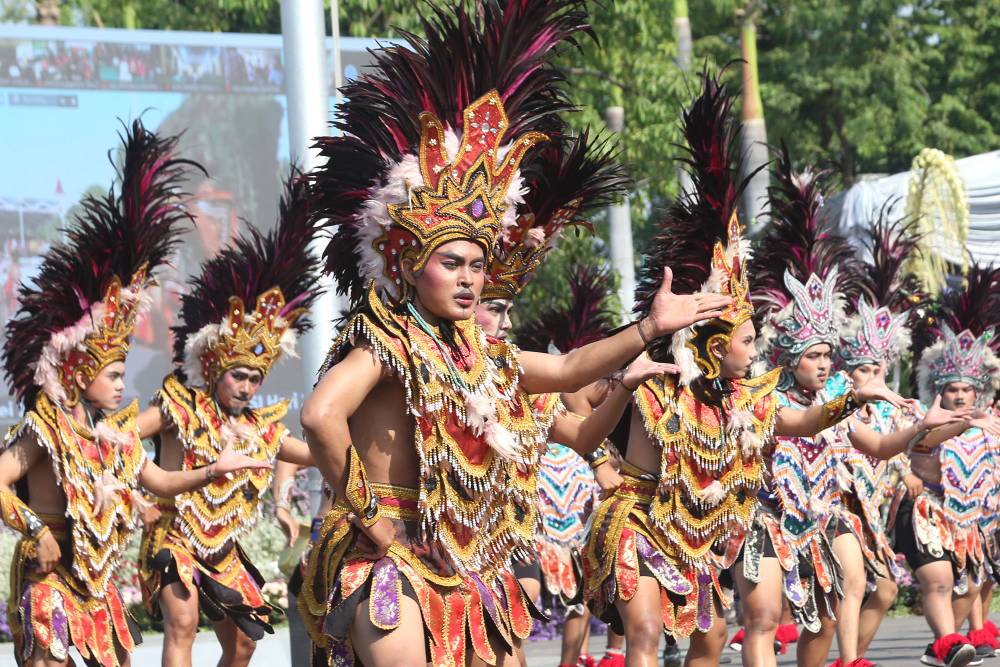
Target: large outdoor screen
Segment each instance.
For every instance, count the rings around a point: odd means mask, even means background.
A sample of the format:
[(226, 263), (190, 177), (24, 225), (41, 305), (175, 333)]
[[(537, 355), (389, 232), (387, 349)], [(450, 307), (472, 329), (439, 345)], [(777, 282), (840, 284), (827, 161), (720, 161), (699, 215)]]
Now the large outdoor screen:
[[(289, 151), (280, 36), (61, 28), (2, 25), (0, 31), (0, 315), (4, 322), (16, 312), (18, 283), (32, 280), (41, 253), (60, 238), (60, 229), (72, 218), (76, 204), (86, 192), (106, 191), (114, 176), (113, 164), (123, 122), (140, 116), (148, 128), (164, 133), (182, 133), (181, 153), (203, 164), (209, 173), (186, 184), (197, 226), (186, 236), (171, 269), (162, 272), (152, 315), (138, 327), (127, 363), (127, 394), (145, 404), (170, 369), (170, 331), (187, 278), (206, 259), (236, 236), (248, 222), (265, 228), (275, 223), (281, 178), (288, 171)], [(297, 410), (309, 381), (298, 359), (285, 359), (273, 369), (259, 395), (260, 402), (291, 399), (290, 427), (297, 431)], [(368, 61), (372, 40), (342, 39), (343, 79), (351, 79)], [(0, 397), (0, 425), (18, 420), (20, 410), (3, 385), (4, 397)], [(332, 62), (332, 44), (328, 41), (328, 62)]]

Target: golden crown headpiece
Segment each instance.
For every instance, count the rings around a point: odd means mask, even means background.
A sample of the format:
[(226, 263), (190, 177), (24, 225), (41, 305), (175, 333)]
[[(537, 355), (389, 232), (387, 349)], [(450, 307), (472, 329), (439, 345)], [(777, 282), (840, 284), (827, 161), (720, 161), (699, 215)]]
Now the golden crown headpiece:
[(481, 294), (481, 299), (514, 299), (527, 283), (545, 256), (552, 248), (554, 239), (560, 230), (574, 221), (581, 202), (577, 199), (558, 211), (544, 225), (536, 226), (535, 214), (526, 214), (518, 217), (517, 226), (510, 230), (500, 239), (489, 267), (487, 279)]
[(112, 363), (125, 360), (130, 347), (130, 340), (138, 317), (148, 304), (143, 300), (143, 293), (148, 284), (148, 265), (144, 263), (132, 277), (128, 286), (124, 286), (117, 275), (112, 278), (99, 302), (93, 304), (89, 310), (76, 324), (53, 335), (43, 350), (35, 369), (35, 381), (50, 398), (66, 405), (74, 405), (80, 401), (80, 390), (75, 378), (80, 371), (89, 383), (101, 370)]
[(238, 366), (259, 370), (265, 375), (282, 354), (295, 355), (296, 334), (293, 328), (295, 321), (306, 312), (306, 308), (295, 308), (293, 304), (287, 304), (281, 288), (274, 287), (260, 294), (252, 311), (247, 311), (243, 300), (237, 296), (230, 297), (228, 314), (221, 322), (208, 324), (186, 341), (184, 371), (189, 382), (195, 385), (211, 386), (227, 370)]
[(386, 202), (390, 223), (372, 243), (372, 249), (382, 257), (382, 274), (374, 279), (398, 295), (402, 293), (401, 259), (412, 258), (414, 270), (422, 268), (432, 253), (443, 244), (457, 240), (470, 240), (483, 246), (488, 260), (503, 229), (505, 215), (512, 221), (514, 210), (509, 211), (508, 191), (517, 178), (520, 164), (528, 150), (548, 138), (540, 132), (526, 132), (507, 146), (502, 143), (509, 124), (500, 95), (494, 89), (464, 109), (462, 135), (454, 154), (449, 154), (448, 145), (454, 146), (443, 123), (430, 112), (420, 114), (421, 133), (418, 157), (420, 184), (404, 183), (408, 202)]
[(742, 239), (742, 227), (734, 210), (727, 226), (727, 243), (716, 242), (713, 249), (712, 270), (709, 280), (709, 290), (732, 297), (732, 302), (719, 318), (736, 328), (753, 316), (754, 311), (750, 296), (749, 283), (745, 267), (746, 260), (744, 256), (746, 252), (745, 243)]
[[(672, 336), (671, 347), (675, 361), (681, 370), (680, 381), (686, 385), (702, 375), (709, 380), (719, 377), (721, 370), (720, 362), (710, 350), (714, 341), (720, 340), (728, 347), (735, 329), (753, 317), (753, 311), (746, 268), (749, 252), (746, 241), (742, 240), (742, 228), (734, 210), (727, 225), (727, 239), (725, 245), (720, 241), (715, 242), (711, 261), (712, 269), (702, 291), (732, 296), (732, 301), (720, 317), (679, 330)], [(696, 333), (702, 327), (714, 334)], [(715, 326), (721, 320), (726, 326)]]

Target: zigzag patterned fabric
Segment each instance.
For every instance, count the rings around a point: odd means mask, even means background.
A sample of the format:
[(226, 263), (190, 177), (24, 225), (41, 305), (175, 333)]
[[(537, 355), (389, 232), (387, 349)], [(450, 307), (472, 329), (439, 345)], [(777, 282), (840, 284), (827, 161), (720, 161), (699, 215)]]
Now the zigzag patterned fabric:
[[(813, 438), (803, 437), (776, 437), (772, 466), (775, 487), (781, 500), (783, 511), (782, 523), (784, 531), (795, 549), (803, 549), (822, 526), (831, 505), (840, 502), (840, 490), (837, 471), (837, 457), (832, 455), (830, 450), (832, 439), (825, 438), (822, 433)], [(804, 409), (818, 401), (836, 399), (838, 390), (846, 390), (846, 384), (828, 381), (821, 398), (817, 396), (811, 404), (803, 404), (801, 396), (796, 395), (795, 390), (776, 392), (780, 406), (794, 409)]]
[[(854, 488), (860, 501), (875, 515), (879, 513), (884, 503), (891, 499), (892, 493), (891, 480), (894, 470), (902, 474), (906, 469), (906, 457), (902, 453), (888, 460), (876, 459), (852, 448), (847, 455), (847, 461), (853, 474)], [(890, 433), (907, 428), (913, 423), (913, 417), (895, 408), (887, 402), (879, 401), (873, 405), (871, 420), (864, 422), (877, 433)]]
[(538, 471), (538, 488), (545, 540), (567, 547), (580, 546), (583, 541), (587, 520), (597, 503), (599, 491), (594, 475), (586, 461), (570, 448), (560, 444), (551, 443), (540, 461)]
[(993, 478), (991, 482), (991, 486), (983, 513), (980, 519), (980, 525), (984, 533), (989, 534), (996, 532), (1000, 527), (1000, 439), (994, 437), (989, 440), (994, 462), (993, 469)]
[(997, 460), (991, 438), (979, 428), (973, 428), (943, 444), (940, 449), (940, 458), (945, 501), (944, 506), (945, 510), (960, 528), (967, 528), (978, 523), (990, 511), (987, 506), (993, 498), (995, 483), (995, 467)]

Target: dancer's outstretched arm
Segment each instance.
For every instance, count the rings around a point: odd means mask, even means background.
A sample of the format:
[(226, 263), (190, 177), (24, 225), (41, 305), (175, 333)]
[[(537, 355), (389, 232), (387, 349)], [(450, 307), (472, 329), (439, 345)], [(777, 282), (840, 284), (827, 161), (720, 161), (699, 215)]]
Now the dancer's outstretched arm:
[(780, 408), (776, 418), (775, 435), (790, 437), (812, 437), (824, 430), (835, 425), (850, 416), (865, 403), (883, 400), (898, 408), (903, 404), (904, 399), (887, 387), (884, 381), (885, 371), (884, 366), (862, 387), (823, 404), (804, 409)]
[(678, 295), (671, 292), (672, 272), (666, 267), (660, 288), (654, 298), (650, 314), (635, 324), (612, 336), (576, 349), (564, 355), (553, 355), (521, 351), (519, 358), (523, 371), (521, 386), (528, 393), (573, 392), (621, 368), (640, 353), (652, 340), (672, 333), (700, 321), (720, 316), (732, 300), (727, 296), (704, 293), (688, 295)]
[(625, 371), (613, 380), (614, 388), (602, 403), (583, 419), (569, 415), (557, 418), (553, 423), (551, 439), (569, 447), (584, 457), (597, 449), (614, 429), (631, 399), (634, 391), (647, 379), (662, 374), (675, 374), (679, 372), (677, 365), (653, 362), (646, 354), (642, 354), (627, 367)]
[(214, 463), (191, 470), (179, 470), (169, 471), (165, 470), (151, 460), (147, 460), (139, 474), (139, 483), (148, 490), (158, 496), (167, 498), (203, 487), (215, 479), (230, 473), (246, 469), (268, 469), (272, 467), (270, 463), (254, 459), (234, 451), (231, 444), (227, 444)]
[(960, 434), (970, 426), (966, 420), (972, 409), (964, 409), (953, 411), (941, 408), (939, 395), (921, 420), (907, 428), (884, 434), (878, 432), (855, 420), (849, 426), (849, 438), (854, 447), (860, 451), (876, 458), (885, 460), (910, 449), (918, 442), (922, 441), (928, 446), (934, 446)]

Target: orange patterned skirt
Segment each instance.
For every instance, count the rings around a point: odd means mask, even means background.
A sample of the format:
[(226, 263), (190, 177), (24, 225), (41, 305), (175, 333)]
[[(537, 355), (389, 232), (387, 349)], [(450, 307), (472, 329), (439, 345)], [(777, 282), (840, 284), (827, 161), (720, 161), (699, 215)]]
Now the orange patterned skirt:
[(698, 568), (680, 558), (672, 547), (657, 537), (658, 532), (647, 514), (656, 488), (655, 481), (624, 474), (624, 482), (612, 497), (602, 502), (595, 514), (583, 558), (586, 600), (594, 615), (610, 624), (617, 633), (623, 634), (624, 630), (615, 602), (631, 600), (637, 591), (640, 576), (653, 577), (660, 585), (661, 617), (665, 631), (678, 638), (690, 636), (695, 631), (707, 632), (712, 625), (717, 607), (729, 605), (718, 581), (718, 571), (715, 567)]
[(40, 515), (59, 543), (64, 556), (63, 560), (51, 573), (41, 574), (34, 570), (35, 542), (24, 538), (17, 543), (11, 568), (11, 592), (8, 607), (8, 618), (14, 639), (16, 659), (19, 665), (29, 664), (36, 647), (56, 660), (67, 660), (70, 646), (75, 647), (87, 663), (108, 667), (120, 667), (119, 654), (128, 655), (141, 641), (139, 628), (129, 613), (117, 588), (110, 582), (102, 599), (91, 597), (72, 574), (72, 564), (67, 562), (70, 550), (66, 520), (61, 516)]
[(452, 569), (442, 553), (420, 537), (416, 490), (373, 483), (380, 500), (381, 514), (395, 523), (396, 539), (386, 556), (376, 561), (368, 560), (357, 549), (358, 530), (346, 520), (346, 511), (338, 504), (327, 514), (309, 556), (297, 604), (313, 642), (313, 666), (343, 666), (356, 664), (349, 631), (359, 608), (365, 608), (372, 625), (389, 633), (401, 624), (401, 597), (415, 599), (422, 613), (427, 661), (437, 667), (463, 667), (473, 655), (491, 666), (499, 661), (494, 646), (500, 645), (508, 651), (530, 634), (533, 617), (541, 617), (506, 564), (490, 574), (460, 574)]
[(144, 599), (147, 608), (154, 617), (160, 618), (158, 597), (163, 587), (175, 582), (181, 583), (190, 593), (199, 597), (201, 610), (212, 622), (230, 618), (240, 630), (256, 641), (273, 632), (269, 619), (282, 611), (266, 602), (261, 591), (264, 579), (238, 544), (234, 544), (220, 553), (212, 562), (200, 558), (185, 536), (176, 526), (174, 510), (161, 508), (162, 513), (159, 521), (151, 529), (144, 532), (140, 549), (139, 567)]

